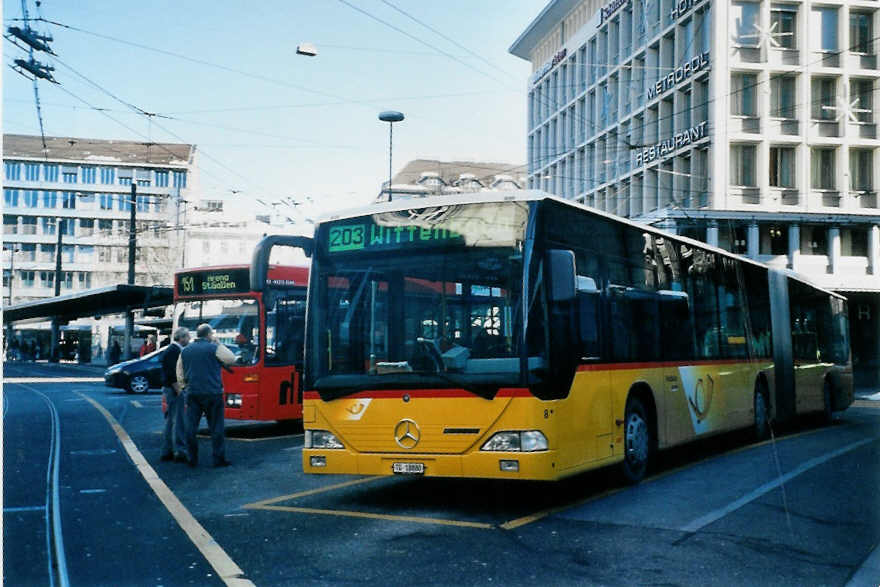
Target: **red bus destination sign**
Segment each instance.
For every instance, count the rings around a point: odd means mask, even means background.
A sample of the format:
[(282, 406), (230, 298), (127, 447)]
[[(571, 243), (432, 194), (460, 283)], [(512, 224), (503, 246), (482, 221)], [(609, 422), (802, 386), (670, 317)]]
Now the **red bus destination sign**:
[(232, 269), (200, 270), (196, 271), (183, 272), (176, 274), (176, 289), (179, 296), (194, 296), (216, 294), (224, 294), (245, 293), (250, 291), (248, 268), (234, 268)]

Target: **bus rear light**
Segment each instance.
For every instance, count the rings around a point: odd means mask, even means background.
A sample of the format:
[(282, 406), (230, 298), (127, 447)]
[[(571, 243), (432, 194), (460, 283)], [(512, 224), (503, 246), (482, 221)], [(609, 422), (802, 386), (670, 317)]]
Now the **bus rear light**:
[(482, 451), (505, 452), (531, 452), (544, 451), (548, 449), (548, 443), (546, 437), (541, 431), (535, 430), (529, 431), (509, 431), (499, 432), (493, 435), (481, 448)]
[(258, 373), (252, 373), (244, 375), (243, 380), (246, 383), (258, 383), (260, 378)]
[(326, 467), (326, 456), (310, 456), (310, 467)]
[(305, 430), (304, 435), (304, 448), (309, 449), (341, 449), (345, 447), (338, 438), (330, 432), (325, 430)]
[(519, 472), (519, 464), (518, 460), (499, 460), (500, 470), (504, 472)]
[(226, 407), (237, 408), (241, 408), (242, 404), (242, 396), (239, 394), (226, 394)]

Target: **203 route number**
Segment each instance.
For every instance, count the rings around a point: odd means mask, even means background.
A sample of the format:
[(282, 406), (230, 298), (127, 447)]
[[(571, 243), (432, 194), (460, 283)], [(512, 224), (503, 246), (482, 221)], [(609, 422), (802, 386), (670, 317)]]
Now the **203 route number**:
[(423, 463), (396, 462), (392, 464), (392, 472), (395, 474), (408, 474), (413, 475), (424, 474), (425, 470), (425, 467)]

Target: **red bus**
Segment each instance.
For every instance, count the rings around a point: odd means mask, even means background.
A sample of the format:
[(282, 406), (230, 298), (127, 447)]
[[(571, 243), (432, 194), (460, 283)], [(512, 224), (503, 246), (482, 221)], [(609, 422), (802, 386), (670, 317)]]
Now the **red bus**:
[(257, 287), (253, 287), (252, 266), (230, 265), (185, 269), (176, 273), (174, 283), (174, 327), (185, 326), (194, 332), (200, 323), (209, 323), (214, 330), (217, 339), (233, 351), (237, 358), (236, 365), (222, 373), (223, 380), (226, 418), (245, 420), (297, 420), (302, 418), (302, 392), (301, 383), (306, 292), (309, 271), (307, 267), (268, 265), (268, 253), (274, 243), (263, 240), (258, 247), (254, 257), (260, 276)]

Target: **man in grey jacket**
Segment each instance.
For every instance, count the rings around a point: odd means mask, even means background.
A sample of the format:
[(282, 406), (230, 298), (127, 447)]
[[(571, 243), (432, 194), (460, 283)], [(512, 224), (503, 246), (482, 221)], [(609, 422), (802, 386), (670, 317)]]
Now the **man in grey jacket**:
[(198, 445), (196, 436), (203, 413), (206, 417), (210, 431), (213, 453), (213, 463), (215, 467), (229, 466), (230, 462), (225, 457), (224, 409), (221, 365), (232, 365), (235, 361), (235, 356), (228, 348), (214, 340), (213, 330), (209, 324), (200, 324), (197, 329), (197, 339), (182, 350), (176, 367), (178, 381), (185, 390), (186, 416), (186, 437), (189, 466), (194, 467), (198, 464)]
[(180, 462), (187, 460), (186, 455), (184, 413), (184, 398), (181, 387), (177, 378), (176, 367), (181, 351), (188, 344), (190, 336), (187, 327), (178, 327), (173, 334), (173, 341), (166, 349), (162, 356), (161, 360), (163, 379), (163, 390), (166, 407), (165, 424), (161, 457), (162, 461), (174, 460)]

